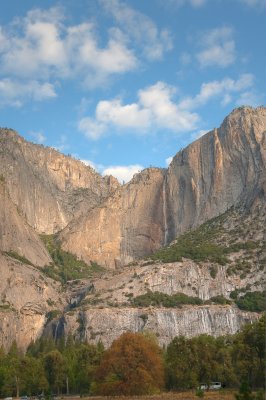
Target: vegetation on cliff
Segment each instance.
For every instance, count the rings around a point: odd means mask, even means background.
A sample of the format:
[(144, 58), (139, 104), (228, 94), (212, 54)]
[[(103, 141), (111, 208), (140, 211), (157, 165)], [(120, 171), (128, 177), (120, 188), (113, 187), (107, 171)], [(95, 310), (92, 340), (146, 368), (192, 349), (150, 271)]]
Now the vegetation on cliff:
[(41, 238), (53, 260), (53, 264), (44, 267), (43, 270), (48, 276), (63, 283), (65, 283), (70, 280), (85, 278), (91, 277), (93, 273), (102, 271), (104, 269), (95, 262), (91, 261), (90, 265), (79, 259), (74, 255), (70, 253), (65, 251), (61, 248), (60, 244), (57, 239), (56, 235), (40, 235)]

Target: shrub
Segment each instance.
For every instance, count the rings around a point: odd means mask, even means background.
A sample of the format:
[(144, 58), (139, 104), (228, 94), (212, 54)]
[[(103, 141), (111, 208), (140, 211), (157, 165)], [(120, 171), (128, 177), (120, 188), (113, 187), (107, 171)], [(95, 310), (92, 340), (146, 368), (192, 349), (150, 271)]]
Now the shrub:
[(266, 291), (261, 292), (257, 291), (253, 291), (255, 292), (248, 292), (243, 296), (236, 299), (235, 302), (238, 307), (243, 310), (258, 312), (261, 312), (266, 310)]
[(160, 306), (171, 308), (178, 307), (185, 304), (191, 304), (198, 305), (203, 303), (202, 300), (197, 297), (188, 296), (182, 293), (178, 293), (171, 295), (156, 291), (156, 292), (149, 291), (142, 295), (136, 297), (131, 300), (133, 306), (137, 307)]

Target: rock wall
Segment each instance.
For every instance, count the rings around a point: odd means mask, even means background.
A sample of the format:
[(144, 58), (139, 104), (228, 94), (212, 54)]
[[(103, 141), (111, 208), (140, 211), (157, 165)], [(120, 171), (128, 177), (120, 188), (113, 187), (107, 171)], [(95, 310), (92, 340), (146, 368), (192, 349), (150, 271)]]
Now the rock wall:
[(219, 129), (215, 129), (202, 137), (177, 154), (169, 167), (167, 175), (167, 216), (169, 236), (168, 241), (172, 240), (179, 234), (199, 225), (207, 220), (219, 215), (240, 202), (244, 203), (256, 193), (265, 181), (266, 159), (266, 108), (262, 107), (255, 109), (245, 107), (233, 111), (224, 121)]
[(14, 131), (7, 129), (0, 129), (0, 157), (1, 173), (4, 177), (12, 200), (28, 223), (32, 227), (39, 233), (52, 234), (64, 228), (71, 219), (99, 204), (115, 190), (119, 185), (116, 179), (112, 177), (102, 177), (91, 168), (73, 158), (67, 157), (53, 149), (27, 142)]
[(63, 310), (64, 304), (64, 296), (60, 291), (60, 285), (44, 275), (34, 267), (22, 263), (0, 253), (0, 270), (1, 274), (0, 285), (0, 344), (5, 348), (9, 348), (13, 341), (16, 340), (19, 347), (25, 350), (30, 343), (41, 336), (47, 317), (47, 312), (54, 309)]
[(169, 243), (181, 233), (223, 213), (232, 206), (240, 203), (248, 208), (247, 202), (253, 199), (265, 184), (266, 148), (266, 109), (262, 107), (254, 109), (248, 107), (234, 110), (224, 121), (219, 129), (215, 129), (187, 147), (175, 156), (168, 170), (148, 169), (135, 176), (129, 184), (122, 187), (105, 202), (69, 225), (60, 235), (64, 249), (74, 253), (85, 260), (94, 260), (101, 264), (111, 268), (125, 264), (133, 260), (147, 256), (160, 247)]
[(160, 247), (164, 242), (163, 191), (164, 171), (156, 168), (150, 168), (135, 176), (131, 182), (117, 190), (113, 196), (109, 197), (105, 203), (100, 206), (95, 208), (77, 220), (74, 220), (61, 232), (60, 237), (64, 250), (74, 253), (79, 257), (88, 262), (92, 260), (100, 264), (110, 268), (115, 268), (130, 262), (134, 259), (144, 257)]
[(132, 308), (112, 309), (108, 308), (100, 309), (93, 308), (75, 315), (65, 315), (65, 334), (71, 333), (83, 339), (95, 343), (101, 340), (106, 347), (109, 347), (113, 341), (123, 333), (127, 331), (136, 332), (140, 332), (147, 330), (155, 333), (158, 339), (160, 345), (168, 344), (175, 336), (182, 335), (186, 337), (191, 337), (203, 334), (207, 334), (217, 336), (236, 333), (245, 323), (249, 323), (257, 320), (260, 316), (255, 313), (243, 312), (230, 306), (210, 306), (188, 307), (188, 306), (181, 309), (149, 309), (140, 309)]
[(6, 184), (2, 181), (0, 184), (0, 205), (1, 203), (0, 212), (0, 250), (8, 252), (10, 251), (14, 251), (27, 259), (33, 264), (39, 266), (47, 265), (51, 262), (51, 258), (39, 237), (36, 233), (25, 221), (23, 217), (19, 214), (16, 206), (12, 202), (10, 198)]

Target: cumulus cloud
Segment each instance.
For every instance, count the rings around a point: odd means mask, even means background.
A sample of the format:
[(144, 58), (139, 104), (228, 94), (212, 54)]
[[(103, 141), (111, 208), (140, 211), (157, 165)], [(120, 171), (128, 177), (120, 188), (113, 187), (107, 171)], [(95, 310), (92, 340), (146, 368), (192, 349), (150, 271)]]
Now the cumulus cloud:
[(196, 56), (199, 62), (201, 67), (216, 66), (222, 67), (226, 67), (234, 63), (236, 55), (235, 54), (235, 43), (233, 39), (233, 32), (232, 28), (228, 27), (224, 27), (220, 28), (217, 28), (207, 32), (202, 36), (201, 40), (201, 44), (202, 50), (198, 52)]
[[(79, 77), (84, 86), (90, 88), (104, 84), (110, 76), (121, 74), (135, 69), (138, 64), (134, 51), (130, 49), (123, 35), (119, 35), (117, 30), (109, 30), (106, 41), (103, 45), (99, 45), (99, 40), (96, 34), (97, 28), (94, 24), (88, 22), (70, 26), (65, 23), (63, 9), (56, 7), (46, 10), (36, 9), (28, 12), (24, 18), (18, 18), (6, 27), (0, 26), (0, 74), (10, 82), (14, 80), (25, 82), (25, 86), (31, 81), (38, 81), (41, 88), (40, 99), (54, 97), (52, 86), (43, 82)], [(22, 96), (18, 95), (17, 103), (22, 103)], [(36, 94), (32, 97), (37, 99)]]
[(126, 183), (132, 179), (134, 175), (144, 169), (144, 167), (138, 164), (129, 165), (109, 166), (105, 166), (103, 165), (87, 159), (83, 159), (79, 160), (81, 161), (86, 165), (91, 167), (96, 171), (100, 173), (104, 176), (112, 175), (113, 176), (118, 179), (118, 180), (121, 184)]
[(144, 133), (149, 129), (153, 128), (154, 130), (165, 129), (175, 132), (181, 132), (190, 131), (194, 129), (199, 119), (198, 115), (179, 107), (177, 103), (172, 100), (176, 89), (163, 82), (157, 82), (156, 84), (143, 89), (138, 92), (138, 102), (124, 105), (121, 99), (116, 99), (100, 101), (97, 105), (94, 119), (87, 117), (81, 119), (78, 124), (78, 129), (91, 139), (98, 139), (106, 132), (108, 127), (112, 126), (118, 129), (130, 129), (138, 133)]
[(98, 121), (102, 121), (104, 123), (111, 123), (122, 128), (137, 128), (144, 129), (150, 126), (150, 110), (143, 108), (138, 104), (134, 103), (125, 105), (123, 105), (120, 100), (115, 99), (110, 101), (100, 101), (97, 106), (96, 111), (96, 117)]
[(222, 96), (222, 102), (226, 99), (227, 103), (228, 102), (230, 94), (238, 94), (253, 86), (254, 80), (253, 74), (241, 74), (238, 80), (234, 80), (230, 78), (225, 78), (220, 81), (215, 80), (210, 82), (204, 83), (201, 86), (200, 92), (194, 97), (186, 97), (180, 102), (179, 107), (186, 109), (192, 109), (206, 104), (210, 99), (218, 96)]
[(0, 42), (5, 42), (9, 44), (2, 50), (1, 61), (2, 64), (1, 71), (21, 77), (33, 76), (43, 76), (64, 77), (83, 72), (83, 79), (86, 79), (86, 74), (90, 77), (95, 76), (97, 81), (101, 80), (112, 74), (123, 73), (136, 67), (137, 61), (132, 51), (127, 48), (125, 43), (116, 37), (109, 35), (106, 46), (100, 47), (95, 34), (95, 26), (91, 23), (84, 23), (68, 27), (63, 24), (60, 20), (55, 18), (56, 10), (53, 8), (48, 11), (35, 10), (35, 12), (29, 12), (25, 18), (20, 20), (21, 30), (12, 35), (1, 31)]
[(39, 83), (38, 81), (32, 80), (22, 83), (16, 80), (12, 80), (7, 78), (0, 80), (0, 105), (7, 105), (17, 107), (21, 107), (24, 101), (29, 100), (41, 101), (46, 100), (53, 98), (57, 96), (53, 85), (47, 82), (43, 83)]
[(79, 131), (83, 133), (86, 137), (90, 139), (95, 140), (99, 139), (100, 137), (104, 135), (106, 129), (106, 125), (100, 122), (89, 117), (84, 117), (79, 121), (78, 126)]
[(144, 167), (140, 165), (136, 164), (135, 165), (121, 166), (110, 166), (104, 169), (102, 173), (104, 175), (111, 175), (115, 177), (119, 180), (120, 183), (125, 183), (131, 180), (132, 178), (135, 174), (140, 172)]
[[(121, 29), (127, 37), (133, 40), (142, 50), (143, 55), (150, 60), (157, 60), (163, 57), (164, 53), (172, 49), (172, 41), (170, 33), (167, 29), (159, 30), (154, 22), (147, 16), (135, 10), (120, 0), (99, 0), (100, 3), (108, 13), (112, 15), (115, 20), (119, 25)], [(201, 0), (190, 0), (196, 2)]]

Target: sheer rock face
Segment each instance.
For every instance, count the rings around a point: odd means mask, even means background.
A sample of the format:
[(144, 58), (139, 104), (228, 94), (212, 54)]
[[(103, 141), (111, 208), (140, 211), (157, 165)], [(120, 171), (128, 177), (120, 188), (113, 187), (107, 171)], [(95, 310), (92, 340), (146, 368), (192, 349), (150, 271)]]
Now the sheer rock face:
[(53, 309), (62, 310), (64, 302), (63, 295), (59, 293), (60, 285), (44, 275), (34, 267), (22, 263), (0, 253), (0, 269), (1, 273), (0, 286), (0, 344), (5, 348), (9, 348), (15, 339), (19, 347), (23, 349), (27, 348), (31, 341), (35, 341), (42, 334), (45, 323), (47, 319), (47, 312)]
[[(160, 345), (168, 344), (175, 336), (182, 335), (186, 337), (193, 337), (205, 333), (213, 336), (217, 336), (236, 333), (245, 323), (256, 321), (259, 317), (257, 313), (244, 312), (230, 306), (188, 306), (181, 309), (165, 309), (161, 308), (147, 309), (126, 308), (120, 309), (100, 308), (92, 308), (77, 315), (66, 315), (64, 329), (66, 335), (70, 332), (75, 335), (80, 335), (81, 339), (96, 343), (101, 340), (106, 347), (109, 347), (114, 340), (126, 331), (141, 332), (145, 329), (156, 333)], [(83, 329), (81, 331), (79, 322), (77, 322), (82, 320)]]
[(85, 215), (69, 224), (62, 232), (60, 236), (62, 243), (62, 247), (67, 251), (74, 253), (87, 262), (91, 260), (96, 261), (100, 264), (113, 268), (128, 263), (134, 259), (143, 257), (159, 248), (164, 243), (164, 236), (163, 193), (164, 171), (159, 169), (151, 168), (143, 171), (134, 177), (130, 183), (118, 189), (113, 196), (109, 197), (107, 201), (99, 207), (95, 208)]
[(29, 260), (33, 264), (37, 266), (41, 266), (47, 265), (52, 261), (50, 256), (36, 232), (27, 224), (22, 216), (18, 212), (16, 207), (12, 202), (9, 195), (5, 182), (0, 182), (0, 205), (1, 203), (0, 212), (0, 250), (7, 252), (11, 251), (15, 252)]
[(174, 157), (167, 174), (167, 201), (168, 241), (172, 240), (179, 234), (206, 221), (224, 212), (232, 206), (241, 203), (246, 203), (255, 197), (265, 183), (266, 157), (266, 108), (262, 107), (255, 109), (245, 107), (233, 111), (224, 121), (219, 129), (215, 129), (190, 145)]
[(168, 170), (148, 169), (135, 176), (131, 182), (121, 188), (103, 204), (70, 224), (60, 235), (64, 249), (74, 253), (85, 260), (94, 260), (101, 264), (111, 268), (148, 255), (160, 247), (169, 243), (180, 234), (224, 212), (232, 206), (241, 203), (244, 207), (257, 196), (260, 191), (265, 199), (266, 131), (266, 109), (262, 107), (255, 109), (245, 107), (233, 111), (224, 121), (220, 128), (210, 132), (178, 153), (174, 158)]
[(92, 169), (81, 162), (61, 154), (53, 149), (27, 142), (14, 131), (7, 129), (0, 129), (0, 157), (1, 173), (5, 179), (11, 199), (21, 212), (28, 224), (39, 233), (52, 234), (64, 228), (71, 219), (97, 205), (120, 185), (114, 177), (103, 178)]

